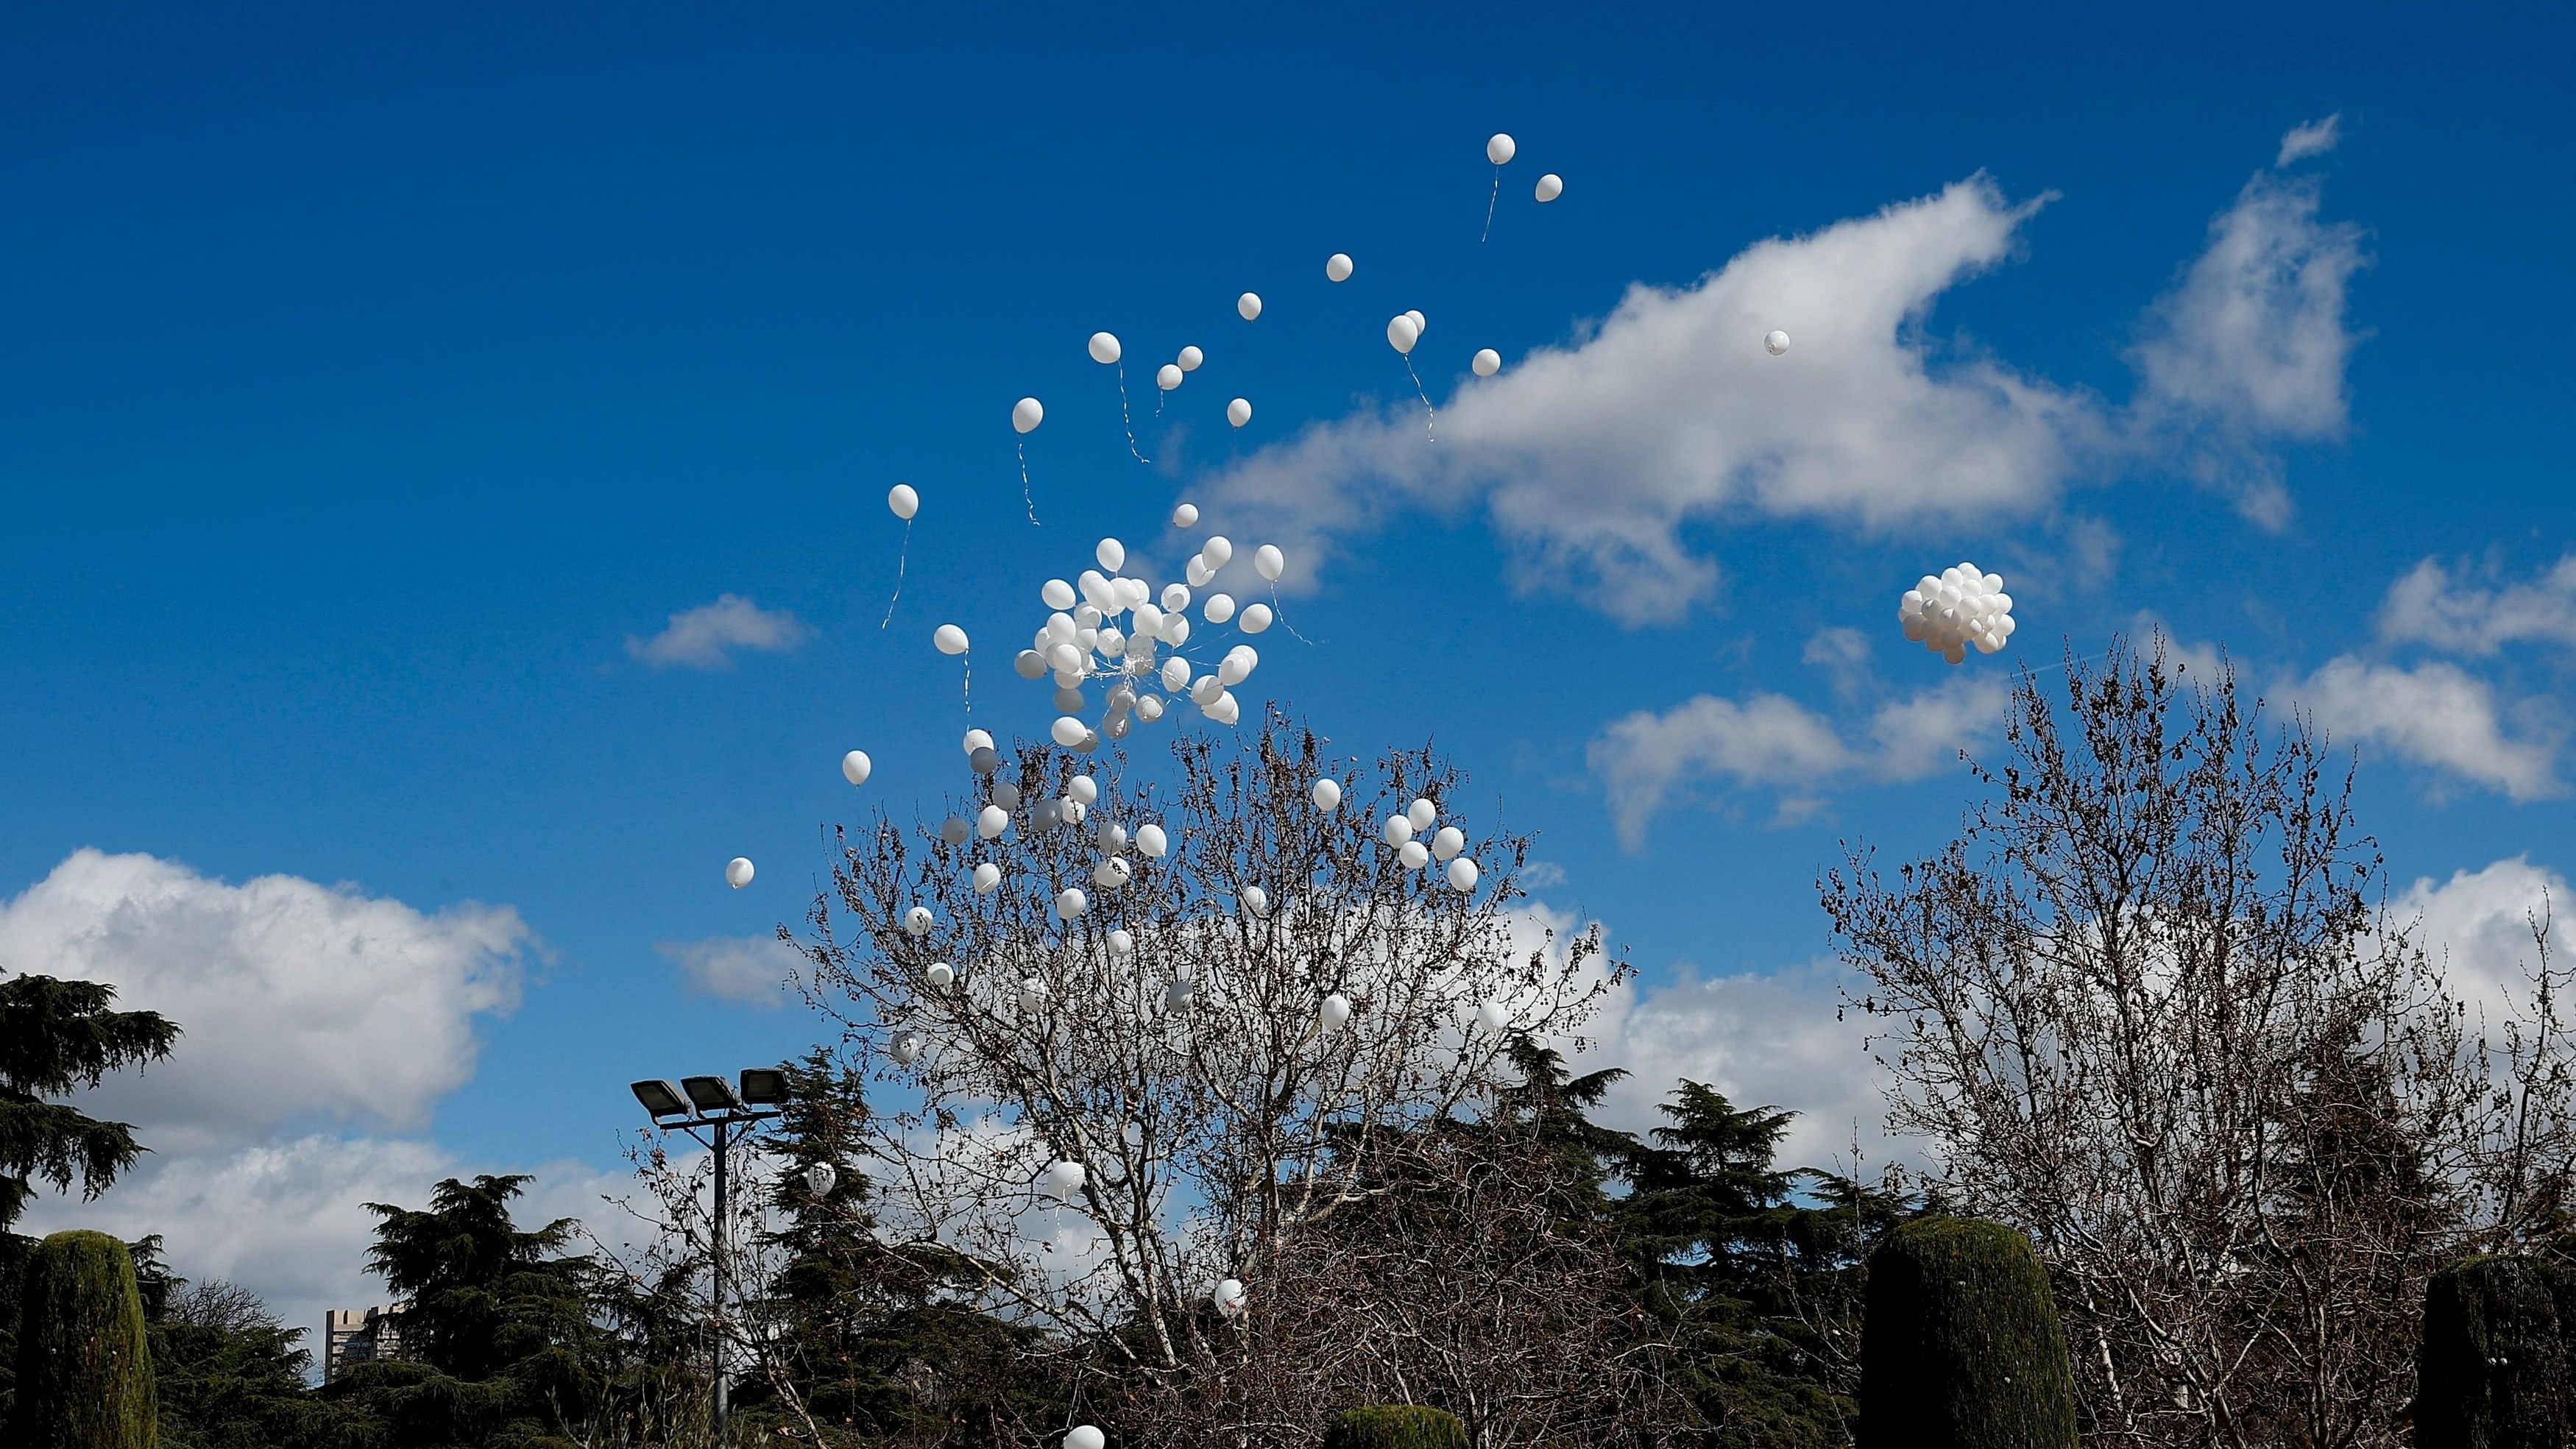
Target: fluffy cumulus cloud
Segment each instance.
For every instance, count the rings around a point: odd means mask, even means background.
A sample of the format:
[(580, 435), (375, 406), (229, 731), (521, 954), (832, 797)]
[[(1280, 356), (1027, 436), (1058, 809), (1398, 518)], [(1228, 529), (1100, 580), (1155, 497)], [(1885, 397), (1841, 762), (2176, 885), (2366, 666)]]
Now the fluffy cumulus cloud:
[(2435, 660), (2407, 667), (2343, 655), (2281, 688), (2333, 736), (2345, 742), (2376, 746), (2404, 760), (2523, 801), (2555, 795), (2563, 788), (2556, 771), (2557, 727), (2535, 703), (2508, 710), (2492, 685), (2451, 663)]
[(657, 943), (655, 950), (680, 968), (690, 987), (702, 994), (772, 1010), (786, 1004), (786, 982), (805, 961), (795, 947), (772, 936), (713, 937), (694, 941)]
[[(1927, 521), (2037, 514), (2074, 478), (2174, 464), (2237, 492), (2259, 516), (2278, 517), (2286, 495), (2261, 448), (2282, 438), (2332, 437), (2343, 426), (2344, 282), (2361, 260), (2354, 232), (2318, 221), (2315, 184), (2262, 173), (2213, 224), (2208, 250), (2154, 309), (2137, 353), (2138, 394), (2123, 408), (1934, 336), (1927, 320), (1945, 292), (2009, 259), (2039, 201), (2014, 202), (1982, 175), (1802, 237), (1764, 240), (1688, 286), (1633, 286), (1597, 327), (1511, 362), (1498, 378), (1465, 383), (1441, 406), (1434, 443), (1414, 403), (1322, 422), (1231, 467), (1209, 483), (1210, 517), (1233, 533), (1281, 541), (1302, 573), (1341, 535), (1377, 527), (1392, 510), (1483, 511), (1516, 549), (1521, 583), (1573, 593), (1629, 623), (1675, 619), (1718, 586), (1718, 567), (1684, 538), (1691, 526), (1751, 519), (1815, 519), (1870, 532)], [(1761, 340), (1775, 326), (1793, 339), (1786, 356), (1769, 356)]]
[(2452, 653), (2490, 656), (2511, 643), (2538, 642), (2576, 648), (2576, 552), (2529, 580), (2519, 582), (2473, 577), (2467, 569), (2456, 575), (2435, 559), (2427, 558), (2391, 586), (2378, 616), (2378, 633), (2385, 642), (2420, 644)]
[(656, 667), (718, 668), (731, 662), (733, 650), (777, 652), (795, 648), (812, 632), (788, 610), (764, 610), (748, 598), (726, 592), (711, 603), (672, 614), (665, 629), (649, 638), (629, 636), (625, 642), (628, 655)]
[(2563, 875), (2520, 856), (2495, 862), (2477, 870), (2460, 870), (2444, 881), (2420, 877), (2391, 903), (2391, 916), (2412, 931), (2417, 942), (2445, 964), (2453, 990), (2479, 1014), (2491, 1040), (2500, 1040), (2501, 1024), (2521, 1011), (2537, 961), (2533, 921), (2548, 922), (2552, 912), (2576, 900)]
[(1680, 795), (1714, 785), (1722, 792), (1771, 791), (1779, 795), (1784, 817), (1810, 810), (1819, 791), (1852, 783), (1904, 781), (1923, 778), (1948, 761), (1959, 748), (1990, 733), (2001, 719), (2008, 694), (2003, 684), (1989, 677), (1960, 675), (1940, 685), (1879, 705), (1851, 738), (1830, 720), (1785, 695), (1759, 692), (1740, 701), (1703, 694), (1662, 712), (1638, 711), (1606, 725), (1587, 748), (1588, 763), (1604, 787), (1623, 842), (1630, 850), (1642, 849), (1651, 819)]
[[(362, 1271), (373, 1200), (419, 1205), (437, 1178), (478, 1170), (431, 1143), (399, 1135), (424, 1127), (436, 1102), (475, 1071), (478, 1018), (512, 1009), (534, 938), (511, 908), (464, 905), (430, 913), (352, 888), (275, 875), (232, 884), (153, 856), (81, 850), (0, 910), (0, 957), (12, 970), (113, 983), (122, 1005), (165, 1013), (185, 1031), (171, 1060), (115, 1076), (80, 1100), (85, 1111), (131, 1122), (152, 1152), (106, 1196), (91, 1204), (39, 1196), (22, 1231), (93, 1225), (129, 1236), (163, 1233), (173, 1264), (188, 1277), (229, 1277), (263, 1293), (292, 1324), (315, 1325), (323, 1308), (378, 1302), (382, 1291)], [(542, 1181), (553, 1195), (589, 1180), (587, 1169), (549, 1169)]]

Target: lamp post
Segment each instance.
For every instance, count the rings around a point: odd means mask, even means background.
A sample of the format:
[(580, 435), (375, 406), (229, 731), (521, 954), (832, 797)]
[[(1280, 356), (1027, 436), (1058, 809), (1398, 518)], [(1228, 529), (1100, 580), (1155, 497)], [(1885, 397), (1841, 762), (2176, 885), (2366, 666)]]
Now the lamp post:
[(763, 1121), (778, 1116), (788, 1096), (786, 1073), (777, 1068), (752, 1068), (739, 1073), (739, 1088), (721, 1076), (684, 1077), (677, 1086), (665, 1079), (635, 1081), (630, 1088), (657, 1130), (679, 1130), (711, 1149), (714, 1166), (714, 1199), (711, 1247), (713, 1424), (716, 1443), (722, 1444), (729, 1414), (728, 1364), (722, 1325), (726, 1299), (727, 1273), (725, 1245), (729, 1195), (729, 1151)]

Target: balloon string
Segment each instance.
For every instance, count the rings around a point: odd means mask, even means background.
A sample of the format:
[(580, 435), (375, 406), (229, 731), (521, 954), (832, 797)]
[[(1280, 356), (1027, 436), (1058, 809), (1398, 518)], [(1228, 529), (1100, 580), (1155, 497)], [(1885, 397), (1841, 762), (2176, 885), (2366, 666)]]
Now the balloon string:
[(1280, 603), (1277, 587), (1275, 580), (1271, 586), (1273, 610), (1275, 619), (1293, 635), (1311, 647), (1313, 642), (1297, 631), (1292, 623), (1285, 618), (1284, 609)]
[(972, 712), (971, 693), (971, 654), (963, 660), (964, 674), (964, 693), (965, 711), (970, 717)]
[(1489, 206), (1483, 234), (1480, 238), (1480, 245), (1489, 240), (1491, 223), (1493, 218), (1499, 193), (1500, 165), (1495, 168), (1493, 189), (1489, 197)]
[(1028, 521), (1034, 526), (1041, 526), (1035, 515), (1025, 455), (1025, 441), (1017, 444), (1020, 469), (1023, 484), (1024, 504), (1027, 510)]
[(1123, 359), (1117, 366), (1117, 379), (1122, 411), (1122, 421), (1132, 456), (1141, 463), (1150, 463), (1140, 452), (1133, 432), (1131, 410), (1127, 392), (1124, 386)]
[(1433, 425), (1436, 418), (1436, 409), (1428, 402), (1427, 394), (1412, 364), (1409, 352), (1403, 355), (1408, 374), (1416, 384), (1418, 397), (1423, 401), (1426, 411), (1426, 438), (1436, 443), (1436, 437), (1433, 433)]
[(881, 623), (881, 630), (885, 629), (890, 623), (892, 613), (900, 596), (908, 560), (908, 539), (912, 520), (907, 518), (902, 547), (899, 554), (898, 579), (884, 619)]

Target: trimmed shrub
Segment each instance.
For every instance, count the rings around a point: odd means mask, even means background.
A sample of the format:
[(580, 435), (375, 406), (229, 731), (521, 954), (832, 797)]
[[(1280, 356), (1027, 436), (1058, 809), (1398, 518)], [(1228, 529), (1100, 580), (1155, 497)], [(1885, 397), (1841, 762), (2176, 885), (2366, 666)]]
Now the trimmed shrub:
[(1376, 1405), (1343, 1411), (1328, 1427), (1323, 1449), (1467, 1449), (1468, 1442), (1462, 1422), (1450, 1413), (1430, 1407)]
[(2428, 1285), (2415, 1414), (2415, 1444), (2421, 1449), (2560, 1449), (2576, 1440), (2576, 1353), (2571, 1353), (2570, 1332), (2576, 1329), (2576, 1273), (2554, 1263), (2522, 1257), (2490, 1256), (2466, 1259), (2436, 1274)]
[(17, 1449), (157, 1449), (157, 1404), (149, 1342), (131, 1255), (123, 1242), (103, 1233), (71, 1230), (45, 1238), (28, 1260), (23, 1282), (11, 1443)]
[(1859, 1443), (1868, 1449), (2072, 1449), (2078, 1442), (2074, 1394), (2064, 1335), (2042, 1263), (2021, 1233), (1992, 1222), (1929, 1216), (1904, 1224), (1891, 1233), (1869, 1260), (1862, 1342)]

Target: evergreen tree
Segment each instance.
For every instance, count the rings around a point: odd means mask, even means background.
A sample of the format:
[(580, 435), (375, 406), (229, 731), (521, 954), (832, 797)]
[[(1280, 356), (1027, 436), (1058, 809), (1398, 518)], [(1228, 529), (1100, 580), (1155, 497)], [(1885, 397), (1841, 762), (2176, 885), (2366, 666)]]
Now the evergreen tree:
[(368, 1203), (380, 1220), (368, 1265), (406, 1305), (399, 1318), (405, 1361), (358, 1364), (332, 1386), (338, 1396), (382, 1418), (397, 1446), (563, 1445), (582, 1427), (598, 1400), (598, 1368), (608, 1355), (602, 1332), (592, 1321), (592, 1273), (586, 1260), (563, 1253), (576, 1225), (569, 1218), (524, 1231), (512, 1221), (509, 1205), (529, 1180), (524, 1174), (441, 1181), (427, 1210)]
[(1659, 1109), (1669, 1121), (1628, 1159), (1631, 1193), (1616, 1209), (1652, 1308), (1687, 1345), (1686, 1389), (1700, 1417), (1720, 1444), (1823, 1447), (1851, 1441), (1864, 1268), (1867, 1252), (1907, 1211), (1902, 1199), (1831, 1174), (1777, 1168), (1779, 1142), (1794, 1114), (1765, 1107), (1739, 1109), (1713, 1088), (1685, 1080)]
[(161, 1260), (157, 1235), (131, 1245), (157, 1382), (161, 1449), (338, 1449), (366, 1441), (373, 1426), (359, 1411), (321, 1399), (306, 1384), (312, 1354), (297, 1344), (305, 1330), (285, 1327), (251, 1292), (220, 1280), (195, 1285), (171, 1272)]
[(77, 1230), (53, 1234), (39, 1244), (26, 1267), (16, 1386), (8, 1443), (31, 1449), (156, 1449), (158, 1424), (153, 1367), (131, 1256), (124, 1245), (106, 1234)]

